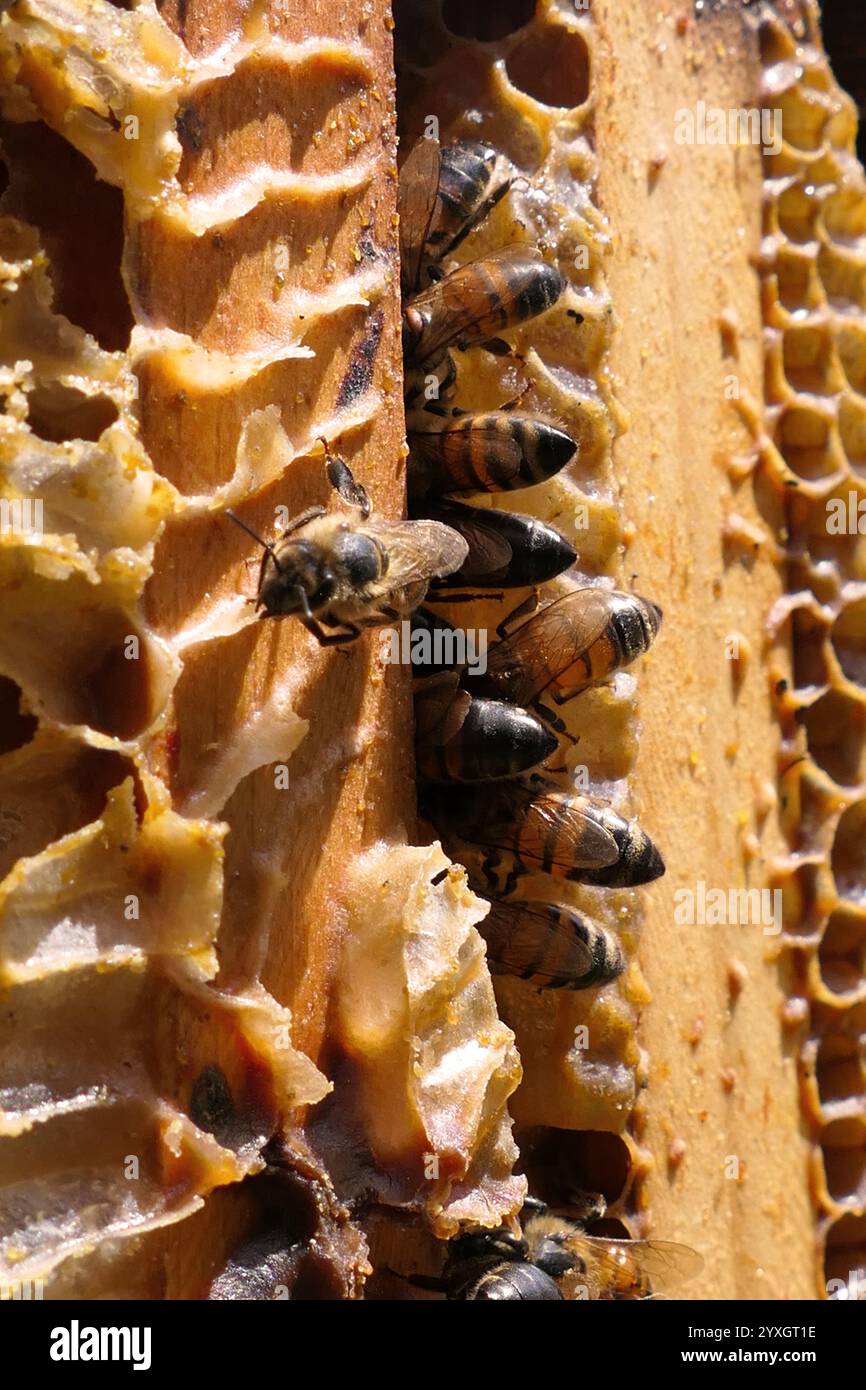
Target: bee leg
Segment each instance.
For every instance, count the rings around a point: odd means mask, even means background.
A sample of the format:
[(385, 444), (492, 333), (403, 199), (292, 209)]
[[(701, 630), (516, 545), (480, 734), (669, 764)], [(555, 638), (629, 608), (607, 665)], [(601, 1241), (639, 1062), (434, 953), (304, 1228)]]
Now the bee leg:
[(503, 339), (498, 337), (494, 337), (489, 340), (476, 345), (480, 348), (497, 356), (510, 356), (514, 355), (511, 346)]
[(313, 615), (306, 592), (302, 587), (298, 586), (296, 590), (303, 612), (302, 621), (307, 630), (314, 636), (322, 647), (341, 645), (353, 641), (360, 636), (360, 629), (353, 624), (346, 622), (342, 624), (345, 631), (341, 633), (326, 634), (318, 621)]
[(481, 593), (453, 593), (432, 588), (428, 591), (425, 602), (430, 603), (446, 604), (479, 601), (502, 601), (504, 597), (503, 591), (488, 591)]
[(326, 634), (318, 622), (314, 619), (309, 621), (304, 617), (303, 622), (308, 631), (315, 636), (321, 647), (345, 645), (354, 641), (360, 636), (360, 629), (350, 624), (344, 625), (350, 630), (340, 633)]
[(366, 518), (371, 514), (372, 506), (366, 490), (355, 479), (350, 469), (343, 459), (331, 454), (327, 440), (321, 437), (327, 461), (327, 470), (329, 481), (344, 501), (360, 510), (362, 517)]
[(320, 505), (316, 505), (308, 508), (291, 520), (286, 528), (281, 534), (281, 540), (308, 523), (309, 521), (326, 514), (326, 508)]
[(561, 706), (570, 702), (583, 692), (587, 687), (580, 688), (567, 694), (559, 694), (553, 693), (552, 697), (557, 705)]
[[(516, 178), (503, 181), (478, 207), (469, 222), (442, 248), (438, 250), (438, 256), (441, 261), (453, 252), (471, 232), (481, 225), (493, 209), (516, 182)], [(443, 273), (439, 270), (439, 277)]]
[(510, 634), (509, 630), (514, 622), (521, 617), (535, 611), (538, 606), (538, 590), (533, 590), (532, 594), (506, 616), (496, 629), (497, 635), (503, 640)]
[(568, 1206), (579, 1209), (574, 1218), (584, 1228), (594, 1222), (604, 1218), (607, 1208), (606, 1198), (602, 1194), (595, 1192), (589, 1192), (575, 1187), (568, 1192)]
[(543, 771), (551, 776), (555, 776), (568, 774), (569, 770), (567, 762), (563, 761), (562, 765), (554, 766), (548, 763), (542, 764)]
[(546, 706), (535, 700), (534, 707), (540, 716), (559, 734), (575, 746), (579, 743), (579, 738), (570, 732), (562, 719)]
[(414, 1287), (428, 1291), (439, 1293), (446, 1293), (448, 1285), (438, 1277), (418, 1274), (406, 1275), (400, 1273), (389, 1266), (383, 1266), (384, 1271), (390, 1275)]

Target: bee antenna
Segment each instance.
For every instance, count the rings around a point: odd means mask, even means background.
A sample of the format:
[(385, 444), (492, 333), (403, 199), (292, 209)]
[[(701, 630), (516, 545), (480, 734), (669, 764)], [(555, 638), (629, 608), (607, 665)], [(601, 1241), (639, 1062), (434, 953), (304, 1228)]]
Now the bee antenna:
[(405, 1275), (387, 1265), (382, 1266), (382, 1270), (391, 1276), (414, 1287), (428, 1291), (442, 1293), (446, 1291), (447, 1287), (446, 1282), (437, 1277), (418, 1274)]
[(360, 511), (365, 519), (370, 515), (371, 505), (368, 495), (362, 485), (357, 483), (350, 469), (343, 459), (332, 454), (326, 439), (320, 435), (319, 440), (323, 444), (327, 461), (327, 473), (330, 482), (343, 500)]
[(265, 549), (270, 549), (269, 544), (262, 539), (257, 533), (230, 508), (225, 508), (225, 514)]
[(262, 547), (269, 555), (278, 571), (282, 572), (274, 548), (272, 544), (264, 540), (244, 521), (230, 508), (225, 508), (225, 514)]

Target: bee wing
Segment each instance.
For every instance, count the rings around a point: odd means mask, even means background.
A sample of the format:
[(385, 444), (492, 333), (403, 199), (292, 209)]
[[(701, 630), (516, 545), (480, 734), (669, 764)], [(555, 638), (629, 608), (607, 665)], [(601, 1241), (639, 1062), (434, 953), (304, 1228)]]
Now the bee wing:
[(438, 140), (421, 138), (416, 143), (403, 164), (399, 179), (401, 281), (404, 294), (410, 294), (417, 288), (423, 256), (436, 205), (440, 168), (440, 149)]
[(580, 1255), (580, 1243), (590, 1244), (596, 1263), (609, 1274), (611, 1283), (615, 1285), (618, 1273), (621, 1281), (623, 1272), (631, 1263), (648, 1278), (653, 1294), (663, 1293), (695, 1278), (702, 1270), (704, 1263), (702, 1256), (688, 1246), (672, 1242), (651, 1240), (616, 1240), (582, 1235), (566, 1238), (563, 1242), (566, 1248)]
[(516, 904), (494, 903), (489, 914), (479, 926), (488, 943), (488, 950), (508, 974), (522, 975), (528, 964), (532, 963), (534, 980), (539, 983), (553, 978), (552, 973), (545, 971), (543, 962), (550, 938), (561, 937), (565, 939), (570, 968), (576, 977), (589, 973), (593, 966), (592, 955), (586, 943), (545, 914), (524, 903)]
[(606, 589), (591, 587), (578, 590), (555, 601), (525, 623), (510, 637), (492, 647), (488, 654), (488, 673), (492, 675), (509, 673), (516, 668), (525, 676), (526, 684), (515, 697), (523, 700), (535, 698), (555, 677), (573, 664), (581, 652), (587, 650), (604, 632), (610, 617), (609, 595)]
[(431, 314), (431, 324), (424, 337), (423, 357), (428, 358), (452, 344), (472, 335), (480, 323), (489, 321), (493, 307), (502, 296), (502, 288), (508, 285), (509, 272), (514, 275), (515, 270), (525, 277), (529, 270), (545, 266), (544, 258), (536, 248), (511, 245), (478, 260), (461, 266), (413, 298), (412, 306)]
[(446, 671), (425, 678), (415, 683), (414, 692), (414, 708), (416, 737), (423, 737), (438, 745), (454, 735), (451, 714), (455, 723), (462, 724), (471, 703), (471, 697), (458, 689), (459, 674), (454, 671)]
[[(489, 803), (483, 843), (509, 849), (514, 847), (514, 819), (520, 819), (520, 852), (543, 861), (553, 844), (553, 862), (565, 868), (602, 868), (618, 862), (619, 850), (614, 836), (594, 818), (590, 810), (582, 808), (579, 798), (571, 796), (535, 795), (528, 806), (519, 794), (504, 784), (498, 790), (498, 809)], [(496, 808), (502, 814), (497, 824)]]
[(412, 583), (449, 575), (461, 567), (468, 553), (468, 546), (462, 536), (449, 526), (433, 520), (416, 520), (397, 522), (368, 519), (359, 529), (380, 543), (389, 559), (386, 581), (388, 590), (396, 590)]
[[(472, 424), (472, 434), (485, 449), (495, 447), (497, 458), (507, 465), (506, 471), (518, 472), (523, 460), (523, 451), (519, 442), (504, 431), (497, 431), (493, 422), (485, 424)], [(407, 422), (409, 444), (413, 452), (418, 456), (435, 464), (441, 459), (444, 451), (448, 421), (440, 421), (440, 428), (414, 428), (416, 423), (427, 423), (416, 419), (424, 413), (419, 411), (416, 417)], [(471, 490), (481, 491), (480, 486)], [(489, 421), (492, 417), (481, 417)], [(433, 420), (437, 417), (427, 417)]]
[(486, 525), (483, 519), (468, 512), (456, 511), (447, 513), (454, 518), (452, 524), (467, 543), (467, 556), (470, 560), (469, 571), (473, 580), (480, 581), (483, 576), (497, 573), (508, 566), (512, 558), (512, 547), (506, 538), (492, 526)]

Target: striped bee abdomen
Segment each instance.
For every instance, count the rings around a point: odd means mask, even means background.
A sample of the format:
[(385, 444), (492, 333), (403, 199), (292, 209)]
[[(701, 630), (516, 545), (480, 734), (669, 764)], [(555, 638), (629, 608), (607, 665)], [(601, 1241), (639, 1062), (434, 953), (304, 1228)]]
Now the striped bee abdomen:
[(488, 915), (478, 926), (487, 944), (488, 963), (492, 974), (517, 976), (541, 988), (583, 989), (609, 983), (623, 972), (626, 962), (620, 946), (610, 933), (567, 906), (549, 903), (493, 901)]

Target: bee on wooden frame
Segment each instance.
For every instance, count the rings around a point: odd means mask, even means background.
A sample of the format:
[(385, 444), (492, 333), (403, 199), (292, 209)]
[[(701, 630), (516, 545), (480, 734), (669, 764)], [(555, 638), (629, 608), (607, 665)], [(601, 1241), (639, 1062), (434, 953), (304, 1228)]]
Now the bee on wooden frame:
[(525, 1206), (522, 1218), (528, 1261), (555, 1281), (566, 1300), (636, 1300), (662, 1295), (697, 1276), (703, 1266), (702, 1256), (688, 1246), (666, 1241), (619, 1239), (587, 1235), (579, 1224), (552, 1213), (543, 1203), (530, 1199)]
[(407, 436), (410, 448), (407, 476), (410, 501), (421, 502), (430, 494), (449, 495), (484, 491), (499, 492), (526, 488), (546, 480), (564, 468), (575, 455), (577, 447), (572, 437), (543, 419), (512, 413), (505, 408), (494, 412), (439, 414), (428, 409), (412, 411), (407, 417)]
[(232, 511), (226, 513), (263, 548), (256, 603), (260, 618), (296, 615), (324, 647), (355, 641), (364, 627), (388, 624), (411, 612), (423, 599), (431, 580), (448, 574), (461, 565), (468, 552), (467, 544), (453, 529), (435, 521), (389, 521), (372, 514), (370, 500), (343, 460), (331, 454), (324, 440), (329, 480), (345, 506), (339, 513), (328, 513), (323, 506), (311, 506), (292, 520), (277, 541), (267, 542)]
[[(467, 556), (458, 570), (435, 584), (436, 593), (468, 587), (507, 589), (531, 587), (550, 581), (574, 564), (577, 554), (570, 542), (555, 528), (535, 518), (494, 508), (475, 508), (458, 502), (442, 501), (435, 506), (425, 509), (462, 536), (467, 544)], [(436, 596), (431, 590), (430, 601), (436, 601)]]
[(476, 698), (460, 688), (457, 672), (444, 672), (417, 684), (415, 692), (416, 766), (419, 774), (437, 781), (472, 782), (513, 777), (542, 763), (557, 749), (557, 739), (542, 722), (528, 712), (508, 703)]
[(476, 927), (486, 942), (488, 964), (492, 975), (506, 975), (522, 979), (540, 989), (581, 990), (608, 984), (624, 972), (626, 961), (622, 949), (611, 933), (565, 905), (524, 899), (494, 900), (488, 914)]
[(438, 273), (438, 263), (453, 252), (468, 234), (482, 222), (513, 185), (514, 177), (503, 158), (491, 145), (476, 141), (456, 141), (442, 147), (435, 138), (421, 138), (416, 142), (402, 166), (399, 183), (401, 281), (404, 295), (409, 296), (417, 292), (425, 278), (432, 278)]
[(663, 616), (659, 606), (637, 595), (596, 587), (579, 588), (548, 605), (511, 632), (513, 619), (527, 606), (523, 605), (498, 628), (503, 640), (490, 647), (486, 674), (473, 687), (483, 694), (538, 708), (555, 728), (562, 730), (562, 721), (539, 701), (542, 696), (561, 706), (585, 690), (604, 681), (648, 651), (659, 630)]
[(424, 789), (420, 801), (422, 812), (448, 842), (456, 839), (485, 851), (482, 872), (493, 896), (508, 897), (520, 875), (535, 872), (604, 887), (633, 887), (653, 881), (664, 873), (665, 865), (657, 848), (635, 820), (627, 821), (600, 799), (556, 789), (536, 773), (523, 780), (454, 789), (435, 785)]
[(441, 1277), (412, 1276), (409, 1281), (419, 1287), (445, 1294), (448, 1299), (467, 1301), (637, 1300), (660, 1296), (697, 1276), (704, 1264), (701, 1256), (685, 1245), (665, 1241), (617, 1239), (587, 1235), (580, 1223), (551, 1213), (542, 1202), (528, 1198), (521, 1215), (522, 1235), (503, 1228), (466, 1234), (450, 1241)]
[(524, 244), (509, 246), (482, 259), (463, 265), (409, 300), (403, 311), (403, 351), (410, 365), (416, 369), (421, 363), (428, 373), (453, 345), (462, 350), (472, 345), (498, 343), (499, 334), (545, 312), (555, 304), (565, 288), (565, 280), (557, 268), (545, 260), (537, 249)]

